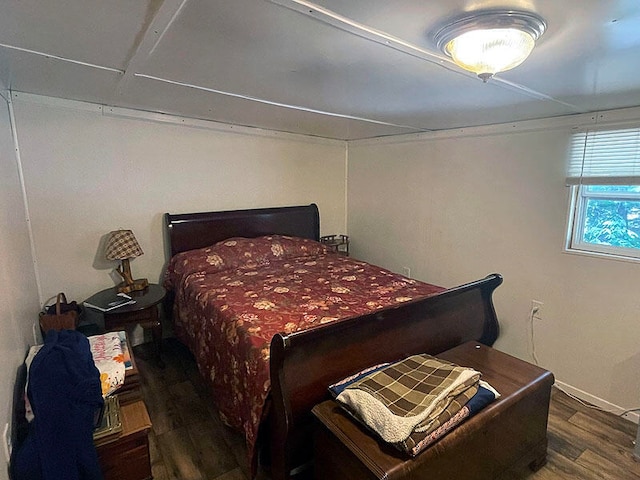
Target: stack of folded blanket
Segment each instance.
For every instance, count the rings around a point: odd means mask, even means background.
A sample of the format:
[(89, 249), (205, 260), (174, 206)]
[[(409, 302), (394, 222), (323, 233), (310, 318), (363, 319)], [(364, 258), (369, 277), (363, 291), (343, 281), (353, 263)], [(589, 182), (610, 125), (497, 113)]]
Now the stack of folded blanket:
[(332, 395), (358, 420), (368, 427), (383, 440), (414, 456), (498, 397), (498, 392), (485, 382), (480, 380), (481, 373), (469, 368), (458, 366), (425, 354), (411, 356), (394, 363), (378, 365), (343, 380), (329, 387)]

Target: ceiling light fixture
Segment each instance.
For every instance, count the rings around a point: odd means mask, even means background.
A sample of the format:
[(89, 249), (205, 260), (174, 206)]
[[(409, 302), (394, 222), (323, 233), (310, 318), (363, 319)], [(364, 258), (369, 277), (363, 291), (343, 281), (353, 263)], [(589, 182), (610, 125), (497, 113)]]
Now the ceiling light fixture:
[(437, 47), (452, 59), (455, 63), (464, 69), (475, 73), (485, 82), (496, 73), (512, 69), (522, 63), (530, 54), (537, 39), (546, 31), (546, 22), (540, 17), (532, 13), (507, 10), (474, 12), (441, 28), (434, 36)]

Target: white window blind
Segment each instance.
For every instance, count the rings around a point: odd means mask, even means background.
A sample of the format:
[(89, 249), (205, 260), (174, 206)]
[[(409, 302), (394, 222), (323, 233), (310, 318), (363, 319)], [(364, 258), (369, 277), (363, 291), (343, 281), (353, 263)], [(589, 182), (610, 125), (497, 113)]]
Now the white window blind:
[(640, 184), (640, 127), (611, 130), (595, 130), (573, 134), (567, 174), (567, 185), (636, 185)]

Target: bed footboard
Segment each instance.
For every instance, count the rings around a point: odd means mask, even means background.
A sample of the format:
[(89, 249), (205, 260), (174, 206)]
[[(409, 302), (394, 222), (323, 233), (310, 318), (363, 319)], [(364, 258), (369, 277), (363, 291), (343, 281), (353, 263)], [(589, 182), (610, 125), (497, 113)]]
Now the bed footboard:
[(352, 373), (378, 363), (397, 360), (413, 354), (422, 353), (437, 354), (471, 340), (491, 346), (497, 338), (499, 329), (492, 298), (493, 291), (503, 282), (501, 275), (493, 274), (481, 280), (450, 289), (430, 297), (409, 302), (359, 317), (355, 317), (314, 329), (288, 334), (278, 334), (272, 339), (270, 360), (272, 407), (270, 421), (270, 438), (272, 479), (277, 480), (289, 479), (292, 466), (303, 464), (311, 459), (312, 445), (312, 407), (328, 397), (327, 386)]

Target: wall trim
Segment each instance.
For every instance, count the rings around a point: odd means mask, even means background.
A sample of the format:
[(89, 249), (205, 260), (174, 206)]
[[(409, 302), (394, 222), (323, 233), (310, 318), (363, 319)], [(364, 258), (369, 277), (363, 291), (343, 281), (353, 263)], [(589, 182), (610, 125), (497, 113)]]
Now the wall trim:
[(297, 134), (230, 124), (186, 117), (170, 114), (107, 105), (20, 92), (12, 91), (11, 96), (14, 100), (34, 104), (80, 111), (96, 112), (107, 116), (175, 125), (226, 133), (272, 138), (298, 142), (345, 147), (347, 142), (341, 140)]
[(12, 98), (10, 95), (7, 101), (9, 115), (10, 125), (15, 155), (15, 159), (20, 183), (25, 215), (25, 221), (27, 226), (32, 260), (38, 296), (41, 306), (43, 306), (44, 299), (43, 298), (42, 288), (37, 261), (37, 257), (33, 232), (30, 216), (29, 205), (25, 182), (21, 155), (18, 138), (17, 129)]
[(561, 390), (568, 394), (586, 402), (598, 408), (607, 412), (612, 413), (640, 425), (640, 413), (636, 412), (628, 412), (628, 409), (623, 408), (586, 392), (563, 382), (556, 380), (555, 385)]
[(42, 105), (81, 111), (100, 112), (102, 115), (183, 126), (220, 132), (281, 139), (316, 144), (343, 146), (348, 154), (347, 145), (356, 147), (363, 146), (404, 144), (455, 138), (487, 136), (564, 129), (568, 130), (584, 128), (597, 123), (600, 126), (609, 124), (613, 125), (640, 120), (640, 107), (633, 107), (581, 114), (577, 114), (507, 123), (396, 135), (349, 141), (284, 132), (218, 122), (164, 113), (79, 101), (15, 91), (11, 91), (9, 96), (15, 100)]
[(367, 139), (348, 141), (349, 145), (356, 146), (387, 145), (413, 143), (454, 138), (487, 136), (561, 129), (569, 130), (584, 128), (596, 124), (600, 126), (609, 124), (616, 125), (627, 122), (637, 122), (640, 118), (640, 106), (628, 108), (580, 114), (576, 114), (515, 122), (435, 131), (396, 135)]
[(344, 223), (343, 230), (346, 235), (349, 235), (348, 228), (349, 223), (348, 212), (348, 201), (349, 197), (348, 193), (349, 187), (349, 144), (347, 141), (345, 145), (344, 158), (344, 183), (345, 187), (344, 196)]

